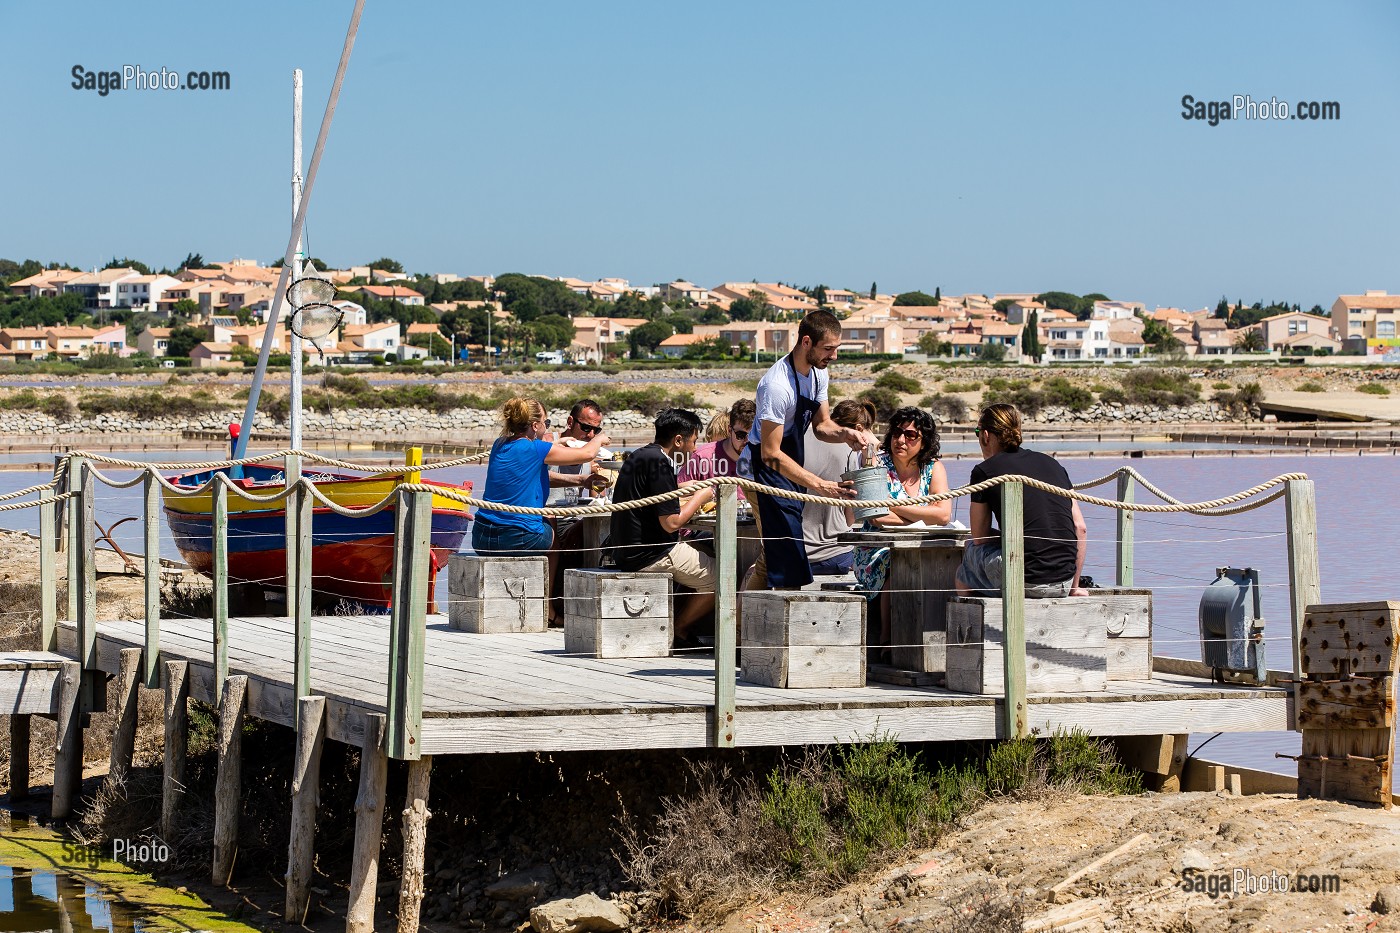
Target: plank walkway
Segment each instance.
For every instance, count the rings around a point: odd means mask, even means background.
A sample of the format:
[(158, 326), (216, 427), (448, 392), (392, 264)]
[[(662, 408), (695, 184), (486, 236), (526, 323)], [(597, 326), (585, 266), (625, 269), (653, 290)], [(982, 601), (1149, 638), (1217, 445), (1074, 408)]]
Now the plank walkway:
[[(430, 755), (502, 752), (642, 748), (702, 747), (709, 745), (714, 663), (712, 656), (606, 660), (567, 656), (561, 630), (537, 634), (475, 635), (451, 630), (444, 615), (429, 616), (426, 634), (422, 753)], [(999, 699), (951, 692), (945, 689), (873, 683), (863, 688), (783, 690), (740, 682), (737, 687), (736, 741), (747, 746), (843, 742), (887, 731), (907, 741), (952, 741), (996, 738), (1000, 731)], [(1200, 679), (1159, 673), (1151, 682), (1112, 682), (1105, 691), (1031, 697), (1030, 726), (1044, 733), (1059, 727), (1077, 727), (1098, 735), (1288, 730), (1292, 703), (1285, 689), (1215, 684)], [(364, 713), (384, 711), (389, 625), (387, 616), (317, 616), (312, 623), (312, 690), (327, 697), (328, 738), (355, 744), (362, 742)], [(249, 675), (248, 714), (291, 727), (294, 722), (291, 630), (286, 618), (263, 617), (229, 619), (229, 670)], [(166, 618), (160, 623), (163, 658), (189, 660), (193, 697), (212, 704), (211, 620)], [(121, 649), (144, 644), (142, 621), (98, 622), (98, 664), (105, 672), (116, 673)], [(59, 650), (71, 656), (76, 642), (73, 624), (62, 622)]]

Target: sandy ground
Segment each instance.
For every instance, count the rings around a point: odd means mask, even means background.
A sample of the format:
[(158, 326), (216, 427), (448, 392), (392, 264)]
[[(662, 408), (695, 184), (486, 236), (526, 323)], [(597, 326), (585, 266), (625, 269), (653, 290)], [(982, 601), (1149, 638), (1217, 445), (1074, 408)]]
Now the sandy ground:
[[(849, 886), (831, 896), (800, 903), (778, 898), (740, 912), (723, 924), (724, 933), (769, 933), (841, 930), (936, 930), (999, 931), (994, 915), (1012, 899), (1019, 900), (1028, 930), (1219, 931), (1400, 930), (1400, 904), (1393, 904), (1400, 882), (1400, 812), (1275, 796), (1231, 797), (1210, 792), (1132, 797), (1060, 797), (991, 804), (970, 817), (958, 832), (873, 882)], [(1287, 876), (1290, 891), (1229, 892), (1237, 868), (1259, 880)], [(1057, 899), (1050, 890), (1082, 868), (1132, 840), (1135, 845), (1065, 887)], [(1299, 876), (1335, 876), (1336, 894), (1292, 890)], [(1217, 882), (1217, 896), (1184, 889), (1193, 867), (1204, 886)], [(1371, 910), (1379, 891), (1391, 886), (1392, 914)]]

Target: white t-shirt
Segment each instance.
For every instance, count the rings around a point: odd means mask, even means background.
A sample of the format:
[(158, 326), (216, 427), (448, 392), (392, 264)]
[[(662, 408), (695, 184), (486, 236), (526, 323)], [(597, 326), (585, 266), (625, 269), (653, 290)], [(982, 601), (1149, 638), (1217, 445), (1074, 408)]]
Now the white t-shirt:
[[(787, 426), (795, 423), (798, 397), (794, 394), (787, 357), (776, 362), (758, 382), (756, 398), (756, 417), (749, 435), (750, 443), (761, 444), (760, 424), (764, 421)], [(819, 404), (827, 401), (828, 376), (825, 370), (813, 367), (807, 377), (795, 371), (797, 386), (803, 397), (813, 399)]]

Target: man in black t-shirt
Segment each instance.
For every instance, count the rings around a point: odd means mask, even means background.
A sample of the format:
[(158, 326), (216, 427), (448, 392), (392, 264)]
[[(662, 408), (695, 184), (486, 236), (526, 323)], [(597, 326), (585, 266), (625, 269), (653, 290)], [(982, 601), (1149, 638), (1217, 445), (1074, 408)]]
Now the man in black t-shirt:
[[(1085, 594), (1078, 585), (1086, 550), (1086, 526), (1077, 502), (1030, 486), (1023, 486), (1023, 514), (1025, 565), (1025, 595), (1029, 598), (1049, 598)], [(972, 485), (997, 476), (1021, 475), (1066, 489), (1073, 488), (1066, 471), (1053, 457), (1021, 447), (1020, 414), (1012, 405), (1000, 404), (985, 408), (975, 429), (984, 459), (971, 473)], [(999, 530), (1003, 523), (1001, 486), (971, 494), (970, 518), (972, 535), (957, 573), (956, 586), (960, 595), (1001, 596), (1002, 558), (1000, 532), (991, 530), (994, 517)]]
[[(670, 573), (675, 581), (695, 591), (675, 614), (674, 635), (678, 645), (693, 646), (690, 634), (695, 625), (713, 611), (715, 599), (716, 569), (714, 557), (679, 539), (679, 532), (703, 506), (713, 498), (713, 488), (704, 488), (684, 502), (674, 498), (652, 505), (611, 514), (609, 550), (618, 569), (628, 571)], [(676, 491), (678, 470), (697, 447), (702, 422), (693, 412), (681, 409), (665, 409), (655, 419), (655, 441), (633, 452), (620, 470), (614, 489), (613, 502), (621, 503)]]

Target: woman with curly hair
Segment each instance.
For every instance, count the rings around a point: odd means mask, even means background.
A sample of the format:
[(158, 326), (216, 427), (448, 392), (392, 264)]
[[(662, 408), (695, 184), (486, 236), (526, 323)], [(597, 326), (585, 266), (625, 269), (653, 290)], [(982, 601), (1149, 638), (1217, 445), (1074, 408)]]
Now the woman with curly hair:
[[(940, 446), (936, 423), (930, 414), (916, 407), (903, 407), (894, 412), (874, 464), (885, 469), (889, 497), (893, 499), (915, 498), (949, 491), (946, 471), (938, 457)], [(878, 596), (880, 613), (880, 632), (878, 644), (888, 646), (890, 638), (889, 594), (885, 590), (890, 562), (890, 547), (856, 547), (854, 557), (854, 569), (859, 586), (872, 601)], [(865, 521), (865, 530), (906, 526), (921, 522), (931, 526), (945, 525), (951, 520), (952, 504), (950, 500), (931, 504), (892, 507), (887, 514)]]

